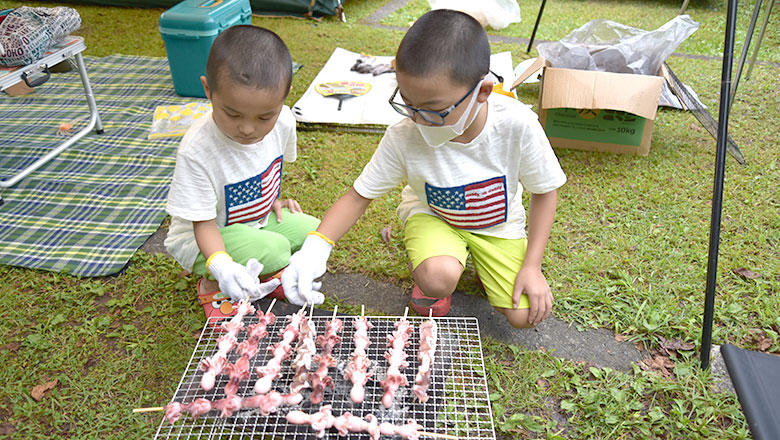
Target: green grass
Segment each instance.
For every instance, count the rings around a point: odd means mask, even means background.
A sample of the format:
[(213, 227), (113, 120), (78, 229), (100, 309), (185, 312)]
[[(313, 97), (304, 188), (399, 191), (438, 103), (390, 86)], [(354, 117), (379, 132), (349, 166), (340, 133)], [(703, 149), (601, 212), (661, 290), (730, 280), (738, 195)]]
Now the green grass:
[[(714, 391), (712, 375), (697, 368), (708, 248), (715, 142), (688, 113), (663, 108), (658, 114), (649, 157), (555, 150), (570, 181), (560, 190), (559, 210), (545, 258), (545, 272), (556, 296), (555, 315), (581, 328), (606, 328), (649, 349), (658, 350), (661, 338), (690, 342), (695, 348), (679, 353), (668, 376), (636, 367), (630, 372), (612, 371), (485, 339), (485, 359), (496, 428), (509, 438), (749, 438), (747, 426), (734, 394)], [(0, 381), (0, 433), (15, 438), (150, 438), (160, 415), (132, 415), (130, 408), (164, 404), (173, 393), (203, 324), (201, 307), (193, 300), (195, 277), (185, 275), (172, 259), (139, 252), (123, 274), (94, 280), (0, 265), (0, 307), (5, 310), (0, 321)], [(780, 353), (780, 298), (780, 193), (780, 155), (776, 125), (780, 117), (779, 67), (764, 63), (757, 65), (749, 82), (743, 80), (731, 116), (730, 131), (749, 163), (742, 167), (729, 157), (727, 164), (713, 341)], [(305, 209), (319, 217), (351, 185), (379, 142), (380, 135), (313, 131), (299, 131), (299, 159), (287, 169), (285, 196), (297, 198)], [(359, 23), (387, 0), (346, 1), (348, 22), (257, 18), (252, 21), (280, 33), (303, 68), (295, 76), (289, 106), (299, 98), (336, 47), (382, 55), (393, 53), (403, 32), (373, 28)], [(397, 191), (371, 204), (368, 213), (339, 243), (330, 262), (331, 271), (358, 272), (405, 287), (411, 286), (395, 208), (400, 196)], [(85, 24), (78, 33), (85, 37), (90, 57), (117, 53), (166, 56), (156, 25), (162, 10), (77, 6)], [(565, 0), (548, 3), (537, 39), (556, 40), (590, 19), (604, 17), (645, 29), (654, 29), (675, 15), (681, 2), (669, 0), (639, 1)], [(676, 50), (686, 54), (716, 56), (721, 52), (725, 1), (693, 2), (688, 13), (703, 26)], [(669, 63), (681, 79), (693, 87), (716, 118), (721, 66), (719, 59), (670, 58)], [(495, 34), (528, 38), (539, 2), (520, 0), (524, 21)], [(413, 0), (382, 24), (404, 26), (428, 9), (427, 0)], [(770, 25), (758, 59), (780, 63), (778, 27)], [(527, 57), (524, 45), (494, 44), (493, 52), (510, 50), (516, 63)], [(50, 394), (38, 403), (30, 395), (34, 386), (58, 380)], [(522, 101), (536, 104), (538, 85), (525, 85), (518, 91)], [(738, 38), (740, 49), (750, 10), (741, 5)], [(479, 292), (472, 273), (468, 271), (460, 287), (470, 293)], [(380, 230), (389, 224), (395, 233), (389, 244), (381, 241)], [(761, 277), (747, 280), (732, 270), (746, 267)], [(20, 2), (0, 0), (0, 8), (19, 6)], [(359, 305), (339, 304), (339, 310), (355, 310)]]

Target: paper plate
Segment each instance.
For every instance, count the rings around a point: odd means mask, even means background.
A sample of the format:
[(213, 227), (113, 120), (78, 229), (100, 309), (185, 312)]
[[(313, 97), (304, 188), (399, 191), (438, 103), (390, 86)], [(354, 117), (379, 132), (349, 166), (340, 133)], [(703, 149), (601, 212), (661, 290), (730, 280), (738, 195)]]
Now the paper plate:
[[(517, 77), (528, 69), (536, 60), (536, 58), (531, 58), (521, 62), (514, 70), (515, 77)], [(529, 83), (527, 84), (539, 82), (539, 76), (541, 73), (542, 69), (539, 70), (527, 78), (523, 83)]]

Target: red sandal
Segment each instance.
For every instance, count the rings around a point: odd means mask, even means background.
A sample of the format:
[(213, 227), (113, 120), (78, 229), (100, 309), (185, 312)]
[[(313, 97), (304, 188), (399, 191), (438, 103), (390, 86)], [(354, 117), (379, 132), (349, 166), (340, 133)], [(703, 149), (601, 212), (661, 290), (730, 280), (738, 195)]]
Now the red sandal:
[(197, 284), (197, 290), (199, 302), (203, 305), (207, 320), (214, 321), (215, 328), (225, 318), (229, 318), (233, 316), (237, 313), (237, 308), (230, 302), (230, 298), (217, 289), (209, 292), (201, 293), (201, 286), (203, 279), (202, 277)]
[(415, 283), (411, 295), (410, 307), (416, 312), (422, 316), (430, 316), (439, 317), (446, 316), (449, 312), (452, 301), (452, 297), (451, 295), (444, 298), (436, 298), (425, 296), (419, 287)]

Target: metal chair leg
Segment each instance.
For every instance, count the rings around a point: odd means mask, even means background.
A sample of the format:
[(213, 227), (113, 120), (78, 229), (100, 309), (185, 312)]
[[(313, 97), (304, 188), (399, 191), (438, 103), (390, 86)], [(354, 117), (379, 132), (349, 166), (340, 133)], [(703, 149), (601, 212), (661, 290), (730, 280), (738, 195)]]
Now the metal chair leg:
[(745, 80), (747, 81), (750, 80), (751, 73), (757, 58), (757, 55), (763, 39), (766, 28), (768, 23), (769, 17), (772, 11), (775, 0), (770, 0), (767, 10), (759, 35), (753, 54), (751, 58)]
[(77, 53), (75, 56), (78, 69), (85, 91), (87, 103), (90, 111), (90, 118), (87, 126), (24, 169), (5, 181), (0, 181), (0, 188), (8, 188), (16, 184), (22, 179), (48, 162), (86, 135), (95, 127), (97, 135), (104, 132), (87, 74), (81, 53)]

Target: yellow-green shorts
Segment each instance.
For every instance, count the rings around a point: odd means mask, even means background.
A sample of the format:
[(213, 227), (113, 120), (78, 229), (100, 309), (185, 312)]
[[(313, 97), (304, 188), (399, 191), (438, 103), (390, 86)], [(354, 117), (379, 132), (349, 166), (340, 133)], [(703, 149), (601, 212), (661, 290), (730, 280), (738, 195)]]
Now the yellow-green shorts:
[[(527, 246), (527, 239), (507, 239), (484, 235), (456, 228), (451, 226), (438, 217), (425, 214), (415, 214), (406, 221), (404, 243), (413, 268), (415, 268), (426, 259), (436, 256), (453, 256), (465, 267), (467, 256), (471, 254), (476, 271), (485, 289), (490, 304), (495, 307), (513, 309), (512, 297), (516, 277), (523, 263)], [(523, 294), (518, 308), (529, 308), (528, 296)]]

